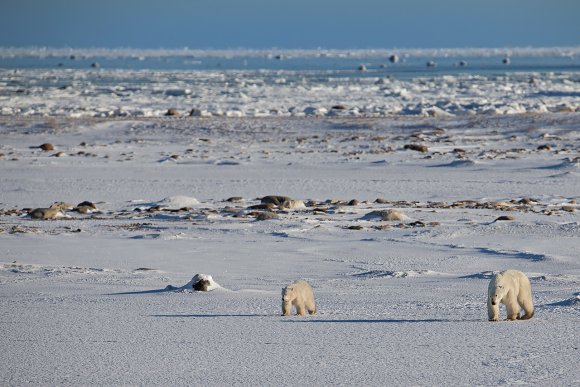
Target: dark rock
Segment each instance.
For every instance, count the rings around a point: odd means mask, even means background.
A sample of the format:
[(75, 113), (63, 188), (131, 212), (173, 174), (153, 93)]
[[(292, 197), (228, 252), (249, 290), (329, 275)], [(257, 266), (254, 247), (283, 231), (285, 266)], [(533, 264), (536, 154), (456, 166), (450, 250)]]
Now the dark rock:
[(404, 149), (407, 149), (416, 151), (424, 153), (428, 152), (428, 148), (426, 145), (416, 144), (408, 144), (404, 146)]
[(519, 204), (528, 205), (533, 205), (538, 203), (538, 200), (536, 200), (532, 198), (523, 198), (516, 202)]
[(180, 116), (180, 114), (178, 110), (174, 108), (169, 108), (165, 114), (165, 116)]
[(200, 279), (200, 280), (192, 285), (193, 290), (200, 291), (207, 291), (209, 286), (210, 286), (210, 281), (205, 279)]
[(237, 203), (242, 202), (244, 201), (243, 197), (239, 197), (235, 196), (236, 197), (231, 197), (225, 200), (228, 202), (232, 202)]
[(56, 208), (37, 208), (29, 212), (30, 217), (34, 219), (41, 219), (45, 220), (52, 219), (63, 216), (63, 215), (60, 209)]
[(75, 211), (81, 213), (81, 214), (85, 214), (90, 213), (94, 211), (94, 209), (88, 206), (77, 206), (75, 209)]
[(510, 215), (503, 215), (505, 216), (501, 216), (494, 220), (496, 221), (493, 222), (500, 221), (511, 221), (515, 220), (515, 217)]
[(77, 207), (85, 206), (90, 208), (94, 210), (98, 209), (97, 208), (95, 204), (89, 201), (83, 201), (83, 202), (78, 204)]
[(247, 207), (247, 209), (254, 210), (268, 210), (272, 209), (276, 207), (277, 206), (272, 203), (263, 203), (265, 204), (260, 204)]
[(50, 151), (54, 150), (54, 146), (50, 143), (46, 143), (42, 144), (38, 147), (44, 151)]
[(261, 199), (261, 203), (266, 204), (270, 203), (275, 205), (276, 206), (280, 206), (292, 200), (291, 198), (285, 196), (273, 195), (269, 195), (262, 198)]
[(273, 219), (278, 219), (279, 217), (276, 213), (265, 211), (267, 212), (261, 212), (256, 218), (257, 221), (261, 221)]

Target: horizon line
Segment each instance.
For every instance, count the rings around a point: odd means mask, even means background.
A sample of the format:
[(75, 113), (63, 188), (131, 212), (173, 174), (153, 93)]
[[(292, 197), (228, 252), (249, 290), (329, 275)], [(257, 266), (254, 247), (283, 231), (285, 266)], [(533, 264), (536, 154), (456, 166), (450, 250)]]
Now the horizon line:
[(102, 46), (72, 46), (64, 45), (60, 46), (44, 45), (36, 45), (8, 46), (0, 45), (0, 49), (5, 50), (9, 49), (16, 50), (32, 49), (43, 50), (126, 50), (155, 51), (159, 50), (174, 51), (236, 51), (240, 50), (251, 51), (268, 51), (273, 50), (296, 51), (362, 51), (385, 50), (479, 50), (502, 49), (517, 49), (521, 50), (530, 49), (538, 50), (547, 49), (580, 49), (580, 45), (555, 45), (547, 46), (543, 45), (539, 46), (530, 45), (480, 46), (453, 46), (431, 47), (408, 47), (403, 46), (399, 47), (395, 46), (389, 47), (352, 47), (348, 48), (328, 47), (279, 47), (275, 46), (267, 47), (245, 47), (243, 46), (222, 48), (214, 47), (191, 47), (187, 46), (179, 47), (145, 47), (123, 46), (110, 47)]
[(580, 45), (575, 46), (514, 46), (492, 47), (456, 47), (422, 48), (385, 47), (379, 48), (285, 48), (274, 47), (268, 48), (202, 48), (178, 47), (162, 48), (111, 47), (29, 46), (0, 46), (0, 57), (21, 56), (65, 56), (74, 54), (84, 56), (124, 56), (136, 57), (183, 56), (220, 55), (272, 56), (282, 60), (286, 56), (298, 55), (307, 56), (351, 56), (355, 55), (378, 56), (392, 55), (415, 56), (467, 55), (488, 57), (493, 56), (541, 56), (550, 55), (576, 57), (580, 55)]

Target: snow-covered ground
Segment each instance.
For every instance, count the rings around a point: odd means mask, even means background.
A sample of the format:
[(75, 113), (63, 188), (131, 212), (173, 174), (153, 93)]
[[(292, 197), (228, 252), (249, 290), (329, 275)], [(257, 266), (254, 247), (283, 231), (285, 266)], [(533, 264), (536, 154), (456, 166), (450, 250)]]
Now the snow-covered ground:
[[(579, 385), (580, 225), (578, 214), (580, 195), (580, 115), (572, 112), (517, 115), (468, 115), (456, 117), (415, 117), (139, 118), (1, 117), (0, 125), (0, 384), (5, 385), (202, 385)], [(530, 321), (487, 322), (487, 287), (493, 272), (510, 268), (521, 270), (531, 279), (536, 314)], [(313, 316), (281, 317), (281, 288), (300, 277), (312, 284), (319, 313)], [(58, 201), (72, 204), (61, 219), (48, 220), (31, 219), (25, 210), (49, 206)], [(305, 208), (261, 208), (259, 197), (281, 194), (305, 202)], [(198, 272), (213, 276), (210, 292), (196, 292), (186, 286)], [(80, 213), (83, 200), (93, 202), (98, 210)], [(382, 220), (391, 209), (403, 214), (399, 220)], [(55, 149), (43, 152), (38, 146), (50, 142)], [(266, 210), (274, 218), (258, 220)]]
[(421, 76), (411, 79), (392, 78), (386, 73), (377, 73), (367, 76), (346, 76), (338, 74), (283, 70), (275, 71), (168, 71), (100, 69), (94, 71), (86, 70), (39, 69), (14, 71), (0, 69), (0, 116), (136, 117), (160, 117), (172, 109), (179, 115), (245, 117), (289, 116), (366, 117), (405, 116), (443, 116), (489, 114), (510, 114), (556, 112), (576, 112), (579, 108), (580, 84), (577, 73), (546, 73), (528, 72), (508, 74)]

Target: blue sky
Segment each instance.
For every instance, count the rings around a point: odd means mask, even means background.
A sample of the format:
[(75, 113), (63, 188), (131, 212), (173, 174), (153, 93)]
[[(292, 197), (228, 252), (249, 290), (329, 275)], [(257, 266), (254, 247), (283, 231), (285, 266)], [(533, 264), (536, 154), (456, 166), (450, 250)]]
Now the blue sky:
[(3, 0), (0, 15), (0, 47), (34, 46), (71, 47), (196, 48), (363, 48), (504, 47), (539, 46), (580, 46), (580, 0), (333, 0), (162, 0)]

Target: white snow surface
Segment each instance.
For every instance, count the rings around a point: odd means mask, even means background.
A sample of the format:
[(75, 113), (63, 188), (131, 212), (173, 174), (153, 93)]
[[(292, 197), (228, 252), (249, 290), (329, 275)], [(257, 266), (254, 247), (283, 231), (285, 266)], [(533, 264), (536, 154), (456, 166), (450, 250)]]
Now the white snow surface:
[[(445, 117), (278, 117), (258, 118), (210, 117), (201, 119), (149, 118), (0, 117), (0, 385), (289, 385), (579, 385), (580, 307), (580, 229), (579, 112)], [(493, 273), (510, 268), (521, 270), (531, 279), (536, 314), (529, 321), (487, 322), (487, 286)], [(281, 317), (280, 289), (296, 279), (306, 279), (313, 287), (318, 313), (312, 316)], [(67, 210), (67, 218), (43, 221), (23, 217), (26, 208), (48, 207), (55, 202), (79, 203), (86, 200), (95, 203), (99, 211), (88, 215)], [(260, 198), (273, 193), (304, 201), (306, 207), (290, 211), (273, 207), (279, 217), (258, 223)], [(193, 292), (186, 287), (195, 273), (210, 273), (216, 288), (210, 292)], [(407, 216), (401, 222), (364, 218), (368, 212), (398, 210)], [(406, 144), (427, 145), (427, 153), (404, 148)], [(39, 144), (52, 143), (55, 151), (41, 151)], [(57, 152), (64, 152), (70, 157), (52, 157)]]
[[(438, 116), (510, 114), (554, 112), (573, 112), (579, 109), (580, 84), (577, 73), (553, 73), (519, 72), (510, 74), (422, 76), (411, 79), (397, 79), (386, 76), (345, 78), (330, 74), (322, 78), (305, 76), (303, 71), (279, 70), (246, 71), (234, 70), (226, 72), (203, 70), (176, 71), (102, 69), (92, 72), (86, 70), (34, 69), (0, 70), (0, 116), (33, 116), (104, 117), (161, 117), (174, 108), (181, 116), (208, 117), (324, 116), (369, 117), (400, 116)], [(134, 79), (146, 79), (148, 82), (134, 83)]]

